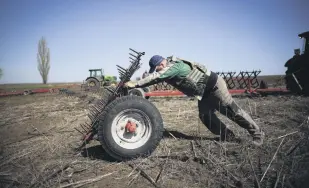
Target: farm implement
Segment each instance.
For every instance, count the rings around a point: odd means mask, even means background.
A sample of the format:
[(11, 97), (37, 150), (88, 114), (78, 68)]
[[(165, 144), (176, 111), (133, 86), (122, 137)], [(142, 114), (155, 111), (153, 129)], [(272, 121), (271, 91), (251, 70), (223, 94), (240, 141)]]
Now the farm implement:
[(0, 97), (15, 96), (28, 95), (44, 93), (70, 93), (69, 87), (70, 88), (76, 86), (74, 85), (67, 85), (63, 87), (45, 88), (28, 89), (18, 90), (14, 90), (7, 92), (8, 91), (2, 92), (0, 92)]
[(83, 83), (81, 86), (82, 90), (87, 91), (96, 91), (100, 90), (100, 88), (105, 86), (109, 86), (116, 82), (117, 81), (117, 77), (115, 76), (105, 75), (103, 69), (91, 69), (89, 70), (90, 74), (89, 77), (86, 78), (86, 83)]
[[(284, 76), (280, 77), (276, 80), (271, 79), (273, 83), (271, 87), (265, 80), (259, 78), (260, 70), (254, 70), (250, 72), (246, 71), (241, 71), (237, 74), (234, 72), (217, 72), (218, 75), (222, 76), (225, 80), (230, 93), (234, 95), (244, 94), (251, 96), (258, 96), (266, 94), (286, 94), (288, 93), (309, 96), (309, 83), (308, 79), (309, 63), (309, 31), (302, 33), (298, 35), (301, 40), (303, 40), (303, 46), (302, 50), (298, 49), (294, 49), (294, 56), (287, 61), (284, 66), (288, 68), (287, 69)], [(184, 96), (184, 94), (178, 91), (168, 84), (163, 82), (155, 85), (149, 88), (145, 88), (141, 89), (139, 88), (129, 91), (133, 94), (148, 98), (152, 96)]]
[[(290, 93), (290, 91), (284, 88), (283, 78), (279, 77), (277, 79), (272, 79), (272, 84), (268, 84), (264, 79), (259, 79), (258, 75), (262, 72), (259, 70), (255, 70), (251, 71), (241, 71), (237, 74), (234, 72), (215, 72), (219, 75), (224, 79), (226, 83), (230, 93), (233, 95), (237, 95), (241, 94), (253, 96), (259, 96), (265, 94), (273, 94), (278, 93), (283, 94)], [(130, 93), (146, 98), (158, 96), (185, 96), (183, 93), (174, 88), (170, 85), (164, 82), (156, 84), (151, 87), (147, 88), (137, 88), (130, 90)]]
[[(158, 84), (151, 88), (137, 88), (131, 89), (126, 87), (125, 83), (131, 80), (132, 75), (141, 67), (140, 59), (146, 53), (142, 52), (137, 52), (131, 49), (135, 54), (130, 53), (131, 63), (127, 69), (117, 65), (120, 81), (116, 86), (112, 86), (104, 87), (101, 98), (90, 108), (88, 116), (88, 121), (81, 125), (76, 130), (82, 134), (82, 143), (79, 149), (83, 147), (92, 140), (98, 140), (106, 152), (115, 159), (120, 161), (133, 159), (133, 158), (150, 155), (156, 148), (162, 137), (163, 131), (163, 122), (162, 117), (158, 109), (147, 99), (151, 96), (172, 96), (183, 95), (182, 93), (172, 88), (163, 82), (158, 90)], [(257, 77), (260, 71), (249, 72), (240, 72), (236, 77), (234, 72), (222, 73), (216, 73), (222, 76), (225, 80), (232, 93), (240, 93), (260, 91), (275, 91), (274, 89), (269, 89), (265, 81), (258, 81)], [(166, 90), (162, 89), (163, 86), (168, 87)], [(276, 91), (285, 90), (278, 88)]]
[(100, 100), (90, 108), (88, 118), (89, 116), (88, 122), (82, 124), (80, 129), (75, 129), (83, 135), (82, 140), (82, 144), (80, 148), (94, 139), (99, 140), (103, 148), (109, 155), (118, 160), (126, 160), (141, 156), (145, 156), (149, 155), (154, 151), (163, 135), (163, 121), (159, 110), (149, 101), (145, 98), (130, 94), (128, 88), (123, 85), (130, 80), (132, 76), (141, 66), (140, 59), (146, 53), (142, 52), (137, 52), (133, 49), (129, 49), (135, 54), (130, 53), (131, 63), (127, 69), (117, 65), (120, 81), (116, 86), (109, 86), (104, 88), (103, 95)]

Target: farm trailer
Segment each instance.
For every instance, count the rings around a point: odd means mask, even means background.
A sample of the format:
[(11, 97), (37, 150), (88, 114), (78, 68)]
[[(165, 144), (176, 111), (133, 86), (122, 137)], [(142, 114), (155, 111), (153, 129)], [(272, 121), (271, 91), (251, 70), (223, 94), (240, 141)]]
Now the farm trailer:
[[(284, 94), (291, 92), (285, 88), (281, 83), (282, 79), (272, 79), (274, 87), (270, 87), (266, 80), (257, 78), (261, 71), (259, 70), (255, 70), (250, 72), (246, 71), (240, 71), (236, 76), (236, 72), (217, 72), (218, 75), (222, 76), (226, 83), (230, 93), (233, 95), (245, 94), (248, 95), (279, 94)], [(169, 84), (163, 82), (147, 88), (136, 88), (129, 91), (130, 95), (136, 95), (141, 96), (145, 98), (153, 97), (176, 96), (185, 96), (183, 93), (175, 89)]]
[(56, 93), (60, 91), (61, 92), (62, 90), (66, 90), (70, 88), (74, 87), (78, 84), (73, 84), (71, 85), (67, 85), (63, 87), (44, 88), (28, 89), (18, 91), (4, 92), (0, 92), (0, 97), (15, 96), (26, 95), (42, 93)]
[[(225, 80), (230, 93), (234, 95), (245, 94), (263, 94), (263, 93), (267, 94), (282, 93), (282, 94), (286, 93), (290, 93), (290, 91), (284, 88), (280, 87), (274, 87), (270, 88), (265, 80), (259, 81), (257, 76), (262, 71), (252, 71), (250, 72), (246, 71), (242, 71), (235, 77), (236, 72), (217, 72), (218, 75), (222, 76)], [(186, 96), (181, 92), (176, 90), (170, 85), (166, 83), (159, 83), (152, 87), (142, 88), (138, 88), (130, 90), (128, 94), (133, 95), (141, 96), (148, 99), (150, 97)], [(55, 93), (62, 89), (69, 88), (79, 85), (77, 84), (72, 84), (74, 85), (69, 85), (65, 87), (47, 88), (32, 89), (20, 91), (4, 92), (0, 93), (0, 97), (3, 96), (7, 96), (26, 95), (40, 93)]]

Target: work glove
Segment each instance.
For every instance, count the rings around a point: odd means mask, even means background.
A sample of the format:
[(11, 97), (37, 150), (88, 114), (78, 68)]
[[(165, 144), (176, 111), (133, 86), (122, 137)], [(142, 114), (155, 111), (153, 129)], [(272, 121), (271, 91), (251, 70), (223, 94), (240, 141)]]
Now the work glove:
[(131, 89), (136, 87), (136, 84), (130, 81), (128, 82), (126, 82), (125, 85), (126, 87), (131, 88)]

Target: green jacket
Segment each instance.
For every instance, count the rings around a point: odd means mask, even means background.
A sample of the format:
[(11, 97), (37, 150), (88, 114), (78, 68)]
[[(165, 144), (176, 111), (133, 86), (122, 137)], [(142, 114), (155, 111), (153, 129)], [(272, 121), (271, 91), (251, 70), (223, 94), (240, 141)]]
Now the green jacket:
[(165, 82), (173, 86), (188, 96), (194, 96), (200, 99), (204, 96), (205, 91), (210, 92), (215, 85), (217, 80), (217, 75), (202, 65), (197, 63), (191, 62), (183, 61), (179, 58), (174, 58), (173, 55), (171, 60), (170, 57), (166, 66), (163, 70), (149, 74), (147, 77), (138, 81), (136, 87), (145, 87), (161, 82)]
[(179, 79), (179, 80), (184, 78), (190, 73), (191, 69), (189, 65), (180, 60), (177, 60), (178, 63), (168, 65), (162, 70), (158, 72), (155, 72), (142, 79), (137, 82), (137, 87), (145, 87), (161, 82), (172, 79)]

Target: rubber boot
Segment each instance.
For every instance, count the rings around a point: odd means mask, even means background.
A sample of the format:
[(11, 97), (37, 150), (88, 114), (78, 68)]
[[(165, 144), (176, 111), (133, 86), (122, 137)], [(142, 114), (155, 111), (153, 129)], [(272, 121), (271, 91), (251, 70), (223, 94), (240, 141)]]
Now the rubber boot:
[(263, 141), (265, 136), (265, 133), (261, 130), (259, 131), (255, 131), (255, 132), (251, 134), (253, 140), (253, 144), (256, 146), (261, 146), (263, 145)]

